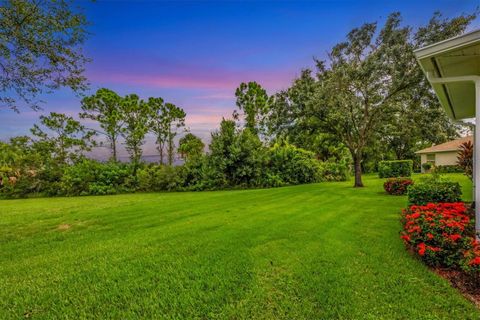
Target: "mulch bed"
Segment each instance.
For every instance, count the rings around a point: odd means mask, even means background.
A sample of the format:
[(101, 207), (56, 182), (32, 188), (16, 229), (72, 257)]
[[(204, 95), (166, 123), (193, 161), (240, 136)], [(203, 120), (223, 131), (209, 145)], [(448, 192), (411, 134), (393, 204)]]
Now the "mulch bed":
[(439, 268), (433, 268), (434, 272), (446, 279), (450, 282), (452, 286), (461, 292), (463, 296), (464, 296), (475, 304), (480, 309), (480, 277), (473, 277), (468, 275), (463, 272), (455, 270), (451, 270)]

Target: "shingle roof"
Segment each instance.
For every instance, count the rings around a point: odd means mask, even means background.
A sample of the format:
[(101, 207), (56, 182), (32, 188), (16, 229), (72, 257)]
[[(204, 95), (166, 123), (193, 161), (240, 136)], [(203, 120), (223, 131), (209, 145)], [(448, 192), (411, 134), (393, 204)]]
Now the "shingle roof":
[(431, 153), (442, 152), (455, 151), (459, 150), (460, 145), (464, 143), (465, 142), (469, 141), (473, 143), (473, 139), (472, 136), (469, 136), (447, 142), (446, 143), (435, 145), (431, 147), (415, 152), (417, 154)]

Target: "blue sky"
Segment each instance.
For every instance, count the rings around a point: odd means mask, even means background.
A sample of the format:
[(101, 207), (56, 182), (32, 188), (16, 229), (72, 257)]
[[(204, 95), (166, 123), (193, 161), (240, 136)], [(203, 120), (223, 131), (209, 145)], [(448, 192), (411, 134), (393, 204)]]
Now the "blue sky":
[[(288, 86), (302, 68), (313, 66), (313, 56), (322, 58), (331, 47), (342, 40), (349, 31), (365, 22), (382, 21), (393, 11), (400, 11), (406, 24), (414, 26), (425, 24), (436, 9), (446, 16), (454, 16), (464, 12), (473, 12), (478, 5), (478, 1), (296, 1), (246, 1), (242, 2), (222, 1), (98, 1), (94, 2), (77, 2), (79, 6), (83, 7), (91, 24), (89, 28), (91, 35), (85, 46), (85, 52), (93, 61), (87, 65), (86, 75), (91, 83), (90, 92), (102, 87), (110, 88), (121, 94), (136, 93), (142, 97), (159, 96), (184, 108), (187, 113), (187, 124), (192, 132), (206, 138), (224, 116), (229, 116), (235, 107), (234, 91), (240, 82), (254, 80), (265, 86), (270, 93)], [(0, 138), (16, 135), (25, 134), (41, 113), (25, 110), (20, 115), (4, 110), (0, 112)], [(80, 107), (79, 98), (66, 89), (45, 97), (44, 112), (56, 111), (76, 115)], [(153, 152), (152, 145), (149, 140), (145, 153)], [(472, 28), (480, 28), (479, 19), (473, 23)]]

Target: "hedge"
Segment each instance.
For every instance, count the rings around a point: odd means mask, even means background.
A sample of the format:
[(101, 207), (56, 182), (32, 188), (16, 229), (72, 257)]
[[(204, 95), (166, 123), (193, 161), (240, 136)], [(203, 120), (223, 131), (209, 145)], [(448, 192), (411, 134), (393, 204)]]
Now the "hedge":
[(411, 205), (425, 205), (429, 203), (448, 203), (457, 202), (461, 201), (461, 197), (462, 193), (460, 184), (458, 182), (448, 181), (430, 181), (428, 182), (418, 183), (408, 186), (408, 200)]

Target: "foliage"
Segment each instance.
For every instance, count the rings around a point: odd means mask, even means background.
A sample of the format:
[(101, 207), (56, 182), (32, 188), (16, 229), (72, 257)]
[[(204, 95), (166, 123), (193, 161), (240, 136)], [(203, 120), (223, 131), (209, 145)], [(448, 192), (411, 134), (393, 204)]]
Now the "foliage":
[(83, 75), (85, 63), (89, 60), (82, 54), (81, 49), (87, 34), (86, 28), (87, 22), (83, 13), (78, 11), (73, 2), (66, 0), (47, 0), (43, 1), (29, 0), (20, 1), (16, 0), (5, 0), (0, 7), (0, 59), (1, 63), (0, 84), (0, 107), (7, 107), (19, 111), (19, 105), (24, 103), (35, 110), (39, 108), (38, 96), (63, 87), (68, 87), (77, 92), (85, 89), (86, 80)]
[[(263, 126), (262, 119), (263, 115), (267, 112), (269, 100), (266, 90), (261, 87), (257, 82), (250, 82), (246, 83), (242, 82), (235, 92), (237, 107), (244, 112), (245, 124), (245, 128), (256, 134), (260, 133)], [(235, 112), (235, 117), (239, 116)]]
[(185, 182), (184, 173), (184, 168), (180, 166), (158, 165), (149, 165), (139, 170), (138, 175), (139, 183), (138, 190), (143, 191), (170, 191), (181, 190)]
[(413, 183), (412, 179), (406, 178), (390, 178), (385, 181), (385, 182), (383, 186), (385, 191), (389, 194), (394, 195), (403, 195), (407, 193), (408, 186), (412, 185)]
[[(268, 150), (268, 162), (266, 169), (270, 181), (274, 176), (276, 180), (269, 182), (275, 185), (283, 185), (309, 183), (322, 181), (321, 180), (322, 167), (320, 163), (315, 157), (313, 152), (301, 149), (287, 143), (276, 143), (273, 147)], [(333, 175), (335, 178), (335, 172), (331, 172)]]
[[(450, 19), (444, 19), (437, 12), (426, 25), (417, 29), (407, 26), (401, 26), (401, 16), (397, 13), (392, 13), (388, 18), (382, 29), (378, 30), (376, 23), (369, 23), (354, 29), (347, 36), (346, 41), (338, 44), (329, 52), (329, 62), (317, 61), (315, 77), (310, 70), (302, 70), (300, 77), (294, 81), (291, 87), (274, 95), (266, 121), (273, 137), (289, 137), (291, 142), (308, 149), (315, 147), (310, 137), (327, 135), (335, 145), (348, 148), (354, 164), (356, 186), (362, 186), (361, 173), (363, 169), (371, 170), (378, 159), (413, 159), (419, 145), (444, 142), (456, 136), (456, 127), (446, 116), (417, 63), (412, 50), (462, 33), (476, 15), (463, 15)], [(320, 145), (317, 155), (324, 152)], [(296, 144), (297, 138), (303, 144)]]
[(465, 271), (477, 277), (477, 280), (480, 273), (480, 242), (472, 237), (470, 247), (464, 251), (463, 258), (461, 261), (461, 268)]
[(141, 161), (141, 158), (143, 153), (142, 148), (145, 136), (149, 130), (148, 124), (149, 114), (149, 109), (145, 102), (139, 98), (136, 94), (130, 94), (123, 98), (120, 105), (121, 107), (122, 118), (124, 123), (121, 133), (125, 140), (125, 144), (126, 148), (129, 153), (131, 162), (133, 167), (133, 174), (136, 178), (136, 172)]
[(86, 195), (100, 195), (122, 193), (132, 191), (129, 185), (131, 181), (130, 179), (132, 171), (129, 165), (111, 161), (106, 163), (102, 163), (94, 160), (85, 159), (75, 164), (67, 167), (61, 178), (60, 185), (60, 194), (69, 196)]
[(464, 172), (462, 168), (458, 165), (440, 165), (434, 167), (435, 172), (440, 173), (438, 174), (449, 173), (462, 173)]
[(431, 163), (427, 162), (426, 162), (422, 164), (422, 168), (426, 171), (428, 172), (433, 167)]
[(39, 125), (35, 124), (31, 131), (36, 138), (37, 143), (44, 148), (44, 152), (49, 153), (56, 162), (61, 165), (76, 161), (83, 156), (83, 152), (90, 151), (95, 144), (92, 138), (95, 134), (94, 132), (85, 128), (81, 123), (69, 116), (68, 115), (52, 112), (47, 116), (40, 116), (40, 123), (44, 126), (43, 130)]
[(148, 98), (148, 104), (150, 115), (149, 123), (148, 125), (151, 132), (155, 134), (157, 146), (157, 150), (159, 151), (160, 159), (160, 163), (164, 165), (165, 151), (166, 151), (168, 165), (172, 165), (174, 161), (174, 139), (177, 134), (178, 129), (185, 126), (185, 120), (186, 114), (183, 109), (180, 108), (171, 103), (164, 103), (163, 98)]
[(396, 160), (394, 161), (383, 161), (379, 162), (378, 168), (379, 178), (404, 177), (410, 177), (413, 171), (413, 160)]
[(456, 182), (438, 178), (436, 177), (432, 177), (416, 183), (408, 187), (408, 200), (410, 205), (425, 205), (428, 203), (445, 203), (460, 202), (462, 194), (460, 184)]
[(472, 179), (473, 173), (473, 145), (471, 141), (467, 141), (467, 142), (462, 143), (458, 152), (457, 161), (458, 166), (462, 169), (469, 178)]
[(468, 216), (466, 206), (461, 202), (456, 202), (452, 203), (441, 203), (437, 204), (431, 203), (421, 206), (414, 205), (403, 211), (403, 229), (402, 236), (407, 246), (419, 255), (423, 261), (432, 266), (453, 267), (458, 267), (463, 259), (463, 252), (471, 247), (473, 237), (474, 227), (473, 220)]
[(114, 161), (117, 161), (117, 142), (118, 138), (122, 132), (122, 127), (123, 123), (121, 109), (122, 98), (117, 94), (111, 90), (103, 88), (97, 91), (94, 95), (83, 98), (81, 107), (83, 111), (80, 115), (82, 119), (90, 119), (99, 123), (100, 128), (102, 128), (104, 132), (102, 132), (107, 138), (112, 153), (110, 158)]
[(179, 140), (179, 144), (178, 151), (181, 156), (185, 161), (193, 157), (197, 157), (204, 153), (205, 145), (202, 140), (198, 137), (191, 133), (187, 133), (186, 135)]

